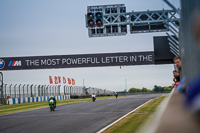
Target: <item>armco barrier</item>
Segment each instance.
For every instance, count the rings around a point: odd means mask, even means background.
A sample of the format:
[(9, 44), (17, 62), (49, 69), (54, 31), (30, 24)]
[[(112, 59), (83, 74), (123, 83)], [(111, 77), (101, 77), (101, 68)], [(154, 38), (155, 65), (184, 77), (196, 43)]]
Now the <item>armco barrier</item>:
[[(8, 105), (15, 104), (27, 103), (36, 102), (48, 101), (50, 97), (51, 96), (40, 96), (38, 97), (30, 97), (16, 98), (11, 98), (7, 99), (7, 103)], [(55, 96), (53, 97), (57, 100), (61, 100), (70, 99), (70, 95), (63, 95), (61, 96)]]

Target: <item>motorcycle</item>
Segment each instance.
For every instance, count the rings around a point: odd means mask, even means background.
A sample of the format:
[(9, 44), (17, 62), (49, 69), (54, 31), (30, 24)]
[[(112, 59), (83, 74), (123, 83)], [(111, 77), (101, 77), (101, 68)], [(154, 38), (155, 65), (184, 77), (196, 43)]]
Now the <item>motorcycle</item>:
[(55, 109), (54, 100), (51, 100), (49, 101), (50, 111), (54, 111)]
[(96, 98), (97, 97), (92, 97), (93, 102), (95, 102)]

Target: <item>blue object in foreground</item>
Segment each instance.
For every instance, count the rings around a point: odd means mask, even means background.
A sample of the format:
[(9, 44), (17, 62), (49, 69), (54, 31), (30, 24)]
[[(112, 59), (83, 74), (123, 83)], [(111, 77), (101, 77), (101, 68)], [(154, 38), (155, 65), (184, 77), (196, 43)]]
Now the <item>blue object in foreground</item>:
[(200, 110), (200, 100), (199, 102), (200, 96), (200, 72), (189, 84), (187, 88), (186, 95), (186, 103), (188, 107), (196, 110)]
[(180, 92), (185, 92), (184, 84), (186, 83), (186, 78), (184, 76), (183, 78), (178, 86), (177, 85), (177, 90)]

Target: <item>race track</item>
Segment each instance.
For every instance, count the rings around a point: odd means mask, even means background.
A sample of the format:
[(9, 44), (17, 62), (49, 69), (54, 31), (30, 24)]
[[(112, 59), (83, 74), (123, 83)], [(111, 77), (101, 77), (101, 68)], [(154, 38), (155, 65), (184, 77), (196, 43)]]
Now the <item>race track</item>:
[(52, 113), (49, 108), (46, 108), (18, 113), (0, 116), (0, 133), (94, 133), (116, 120), (137, 107), (151, 99), (161, 96), (161, 94), (147, 94), (145, 95), (135, 95), (126, 97), (98, 100), (95, 102), (90, 101), (88, 102), (75, 103), (57, 106), (56, 110)]

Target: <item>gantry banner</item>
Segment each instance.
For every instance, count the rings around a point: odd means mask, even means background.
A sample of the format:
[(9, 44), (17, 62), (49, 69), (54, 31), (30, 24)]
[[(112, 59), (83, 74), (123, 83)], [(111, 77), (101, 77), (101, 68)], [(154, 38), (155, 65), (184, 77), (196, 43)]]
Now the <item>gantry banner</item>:
[(143, 65), (154, 64), (154, 54), (153, 50), (148, 52), (136, 52), (116, 53), (110, 53), (92, 54), (88, 54), (68, 55), (63, 55), (43, 56), (37, 56), (17, 57), (0, 57), (0, 71), (5, 70), (20, 70), (37, 69), (41, 69), (62, 68), (66, 68), (87, 67), (95, 67), (112, 66), (116, 66), (137, 65)]

